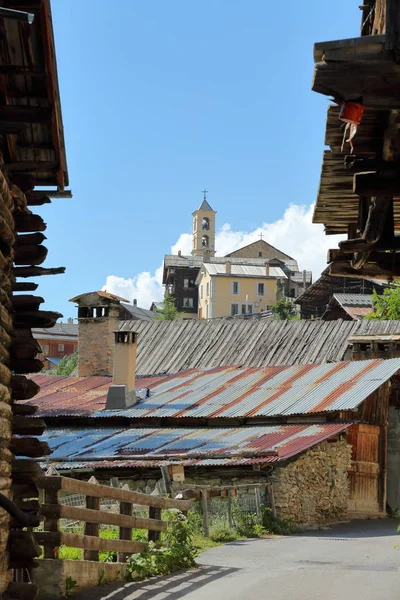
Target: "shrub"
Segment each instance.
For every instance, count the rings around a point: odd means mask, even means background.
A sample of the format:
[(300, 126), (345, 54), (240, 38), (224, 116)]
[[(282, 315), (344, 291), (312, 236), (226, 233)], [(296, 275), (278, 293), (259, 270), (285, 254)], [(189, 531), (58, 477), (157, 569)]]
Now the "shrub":
[(298, 530), (297, 526), (291, 521), (287, 519), (280, 519), (276, 517), (273, 517), (271, 509), (263, 506), (262, 512), (263, 522), (263, 526), (266, 531), (270, 533), (282, 535), (290, 535), (296, 533)]
[(233, 529), (228, 526), (224, 524), (220, 524), (213, 527), (210, 533), (210, 537), (213, 541), (218, 542), (224, 543), (232, 541), (237, 539), (238, 535)]
[(198, 551), (193, 544), (193, 527), (190, 521), (178, 510), (165, 511), (165, 519), (168, 523), (168, 527), (163, 536), (162, 541), (165, 546), (159, 547), (151, 541), (146, 552), (132, 555), (128, 561), (127, 570), (128, 576), (136, 575), (142, 578), (150, 577), (158, 575), (164, 575), (195, 566), (195, 561)]

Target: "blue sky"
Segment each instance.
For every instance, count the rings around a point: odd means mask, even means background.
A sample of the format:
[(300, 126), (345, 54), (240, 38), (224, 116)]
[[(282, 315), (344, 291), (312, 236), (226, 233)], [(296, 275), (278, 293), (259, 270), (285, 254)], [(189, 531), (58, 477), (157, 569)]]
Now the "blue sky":
[[(149, 271), (152, 284), (164, 254), (191, 228), (191, 212), (200, 204), (204, 186), (209, 190), (208, 200), (217, 213), (218, 226), (229, 224), (232, 232), (241, 232), (241, 240), (265, 224), (274, 224), (273, 243), (285, 251), (294, 253), (292, 229), (283, 227), (279, 238), (279, 224), (290, 204), (308, 206), (315, 200), (322, 154), (327, 99), (310, 91), (313, 68), (313, 43), (319, 41), (357, 36), (360, 24), (359, 1), (337, 0), (336, 4), (318, 0), (274, 2), (266, 0), (147, 0), (119, 0), (118, 4), (103, 0), (52, 0), (58, 67), (70, 179), (74, 200), (57, 200), (39, 210), (48, 224), (48, 258), (45, 266), (67, 266), (67, 275), (43, 278), (39, 290), (46, 299), (46, 308), (61, 311), (65, 317), (76, 315), (68, 299), (77, 294), (101, 288), (111, 275), (131, 283), (133, 291), (144, 305), (154, 291), (139, 289), (137, 275)], [(297, 209), (291, 219), (309, 218), (310, 211)]]

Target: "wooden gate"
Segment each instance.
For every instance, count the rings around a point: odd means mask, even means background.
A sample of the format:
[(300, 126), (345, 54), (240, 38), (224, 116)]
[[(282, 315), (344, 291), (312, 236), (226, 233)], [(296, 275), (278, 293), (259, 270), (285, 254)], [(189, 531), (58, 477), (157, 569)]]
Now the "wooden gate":
[(384, 490), (380, 480), (380, 437), (381, 428), (378, 426), (362, 424), (357, 424), (348, 429), (348, 440), (351, 444), (353, 449), (352, 458), (352, 465), (349, 471), (350, 488), (348, 509), (349, 513), (362, 514), (380, 514), (383, 509), (383, 500)]

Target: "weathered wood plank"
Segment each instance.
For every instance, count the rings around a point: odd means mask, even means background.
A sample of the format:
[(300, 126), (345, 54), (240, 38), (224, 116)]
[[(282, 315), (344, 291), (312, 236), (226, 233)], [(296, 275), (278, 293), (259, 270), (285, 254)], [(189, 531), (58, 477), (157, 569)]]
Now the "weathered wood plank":
[(41, 506), (41, 514), (47, 517), (72, 519), (82, 521), (93, 523), (105, 524), (136, 529), (151, 529), (157, 531), (163, 531), (167, 528), (167, 524), (162, 521), (158, 521), (150, 519), (132, 517), (125, 515), (118, 514), (102, 511), (98, 511), (85, 508), (79, 508), (65, 505), (51, 504), (46, 503)]
[(65, 477), (42, 477), (38, 482), (38, 486), (43, 489), (56, 489), (73, 493), (89, 495), (101, 498), (108, 498), (140, 505), (149, 506), (153, 506), (166, 509), (171, 508), (176, 508), (182, 510), (189, 510), (192, 502), (169, 499), (156, 496), (152, 496), (139, 492), (110, 487), (103, 485), (94, 485), (87, 482)]
[[(96, 538), (99, 536), (100, 526), (98, 522), (85, 522), (84, 532), (85, 536), (95, 537)], [(86, 496), (86, 508), (92, 510), (96, 511), (100, 511), (100, 498), (95, 497), (91, 496)], [(89, 549), (85, 549), (83, 556), (84, 560), (99, 561), (99, 553), (97, 550)]]
[(123, 552), (129, 554), (144, 552), (147, 548), (148, 544), (144, 542), (140, 542), (125, 540), (119, 540), (105, 539), (91, 536), (75, 534), (60, 532), (55, 534), (43, 531), (35, 532), (35, 538), (40, 545), (49, 544), (53, 544), (57, 546), (62, 544), (68, 547), (77, 548), (92, 551), (106, 551)]

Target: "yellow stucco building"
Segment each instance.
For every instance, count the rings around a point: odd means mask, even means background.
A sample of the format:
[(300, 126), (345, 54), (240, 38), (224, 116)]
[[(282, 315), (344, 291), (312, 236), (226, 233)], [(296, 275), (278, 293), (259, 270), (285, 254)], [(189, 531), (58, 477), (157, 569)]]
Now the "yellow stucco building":
[(267, 263), (263, 266), (239, 264), (232, 264), (234, 260), (225, 264), (203, 263), (196, 280), (198, 288), (198, 318), (203, 319), (233, 316), (245, 314), (255, 314), (266, 310), (279, 299), (280, 292), (286, 276), (281, 267), (271, 266)]

